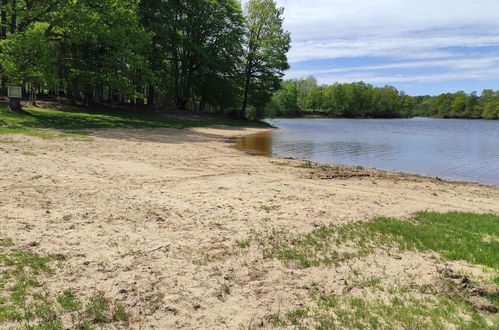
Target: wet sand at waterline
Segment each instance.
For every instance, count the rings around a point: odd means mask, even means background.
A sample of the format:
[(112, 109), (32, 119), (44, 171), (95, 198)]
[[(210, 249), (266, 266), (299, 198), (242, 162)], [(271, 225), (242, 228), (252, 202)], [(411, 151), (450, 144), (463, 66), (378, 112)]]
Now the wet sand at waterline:
[[(297, 160), (281, 160), (248, 154), (233, 147), (235, 137), (262, 132), (258, 129), (204, 128), (187, 130), (164, 129), (106, 130), (91, 133), (92, 141), (65, 139), (46, 140), (19, 135), (3, 136), (0, 145), (0, 238), (11, 238), (17, 246), (42, 254), (64, 254), (67, 258), (65, 266), (44, 280), (53, 292), (70, 286), (78, 297), (88, 297), (92, 292), (102, 291), (109, 297), (122, 302), (131, 314), (131, 327), (229, 329), (268, 326), (272, 315), (286, 313), (312, 301), (312, 290), (319, 288), (327, 293), (341, 292), (352, 285), (347, 279), (353, 265), (327, 266), (307, 268), (293, 267), (275, 259), (266, 258), (257, 243), (243, 249), (235, 243), (254, 237), (265, 239), (277, 231), (296, 235), (310, 232), (319, 226), (369, 220), (377, 216), (407, 217), (417, 211), (464, 211), (499, 214), (499, 189), (475, 184), (445, 182), (430, 178), (375, 171), (344, 168), (331, 174), (327, 168), (300, 168)], [(383, 283), (434, 282), (439, 266), (432, 255), (403, 252), (395, 258), (388, 253), (381, 253), (352, 261), (365, 274), (383, 274)], [(453, 267), (469, 267), (457, 262), (448, 262)], [(384, 264), (382, 272), (377, 263)]]

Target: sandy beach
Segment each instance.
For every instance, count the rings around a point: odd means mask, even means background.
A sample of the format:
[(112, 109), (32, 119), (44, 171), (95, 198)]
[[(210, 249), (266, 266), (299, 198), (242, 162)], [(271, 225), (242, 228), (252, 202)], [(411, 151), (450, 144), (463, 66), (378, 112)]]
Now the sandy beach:
[(90, 141), (69, 138), (48, 140), (20, 135), (3, 136), (0, 145), (0, 238), (11, 238), (17, 246), (41, 254), (61, 254), (67, 257), (62, 267), (43, 279), (54, 293), (70, 286), (82, 300), (97, 291), (124, 304), (131, 314), (130, 328), (233, 329), (270, 326), (272, 317), (295, 309), (311, 301), (318, 290), (328, 293), (362, 290), (350, 276), (353, 267), (362, 269), (362, 275), (378, 274), (384, 283), (434, 283), (441, 267), (464, 268), (480, 277), (481, 268), (450, 261), (446, 264), (431, 254), (404, 252), (395, 257), (388, 251), (336, 265), (305, 268), (285, 264), (279, 260), (265, 257), (262, 247), (255, 243), (243, 248), (238, 242), (268, 238), (278, 231), (291, 236), (307, 233), (323, 225), (341, 225), (382, 216), (405, 218), (419, 211), (460, 211), (499, 214), (499, 189), (475, 184), (443, 182), (437, 179), (360, 169), (302, 168), (299, 160), (282, 160), (248, 154), (233, 147), (235, 138), (264, 131), (260, 129), (219, 127), (184, 130), (168, 129), (104, 130), (92, 132)]

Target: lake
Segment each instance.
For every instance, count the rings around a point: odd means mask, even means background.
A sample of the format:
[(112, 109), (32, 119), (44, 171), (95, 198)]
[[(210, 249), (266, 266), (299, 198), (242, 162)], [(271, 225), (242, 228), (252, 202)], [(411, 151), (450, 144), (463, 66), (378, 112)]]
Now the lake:
[(355, 165), (372, 168), (438, 177), (445, 179), (475, 182), (499, 186), (499, 121), (413, 118), (413, 119), (276, 119), (266, 121), (279, 129), (271, 132), (245, 138), (238, 142), (239, 148), (252, 150), (262, 154), (281, 158), (289, 157), (323, 163), (349, 165)]

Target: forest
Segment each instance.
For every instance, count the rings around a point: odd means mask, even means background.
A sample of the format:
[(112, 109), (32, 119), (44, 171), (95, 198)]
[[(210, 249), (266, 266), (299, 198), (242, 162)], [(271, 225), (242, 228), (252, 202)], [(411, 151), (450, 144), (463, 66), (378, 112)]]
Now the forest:
[(361, 82), (327, 85), (318, 85), (315, 77), (309, 77), (305, 79), (296, 79), (284, 81), (281, 89), (274, 94), (271, 101), (266, 108), (266, 115), (270, 117), (297, 117), (307, 115), (317, 115), (329, 117), (362, 118), (405, 118), (418, 116), (444, 118), (499, 119), (499, 90), (483, 90), (480, 95), (476, 93), (468, 94), (464, 92), (448, 93), (435, 96), (410, 96), (392, 86), (377, 87)]
[(289, 66), (287, 58), (291, 40), (290, 34), (283, 27), (284, 8), (279, 8), (273, 0), (249, 0), (244, 7), (236, 0), (0, 0), (0, 95), (6, 95), (6, 86), (21, 85), (31, 104), (36, 105), (38, 99), (62, 100), (87, 107), (104, 106), (116, 109), (129, 108), (155, 108), (189, 110), (211, 113), (223, 113), (232, 118), (292, 117), (308, 115), (355, 118), (390, 118), (420, 116), (447, 118), (499, 118), (499, 91), (485, 90), (480, 94), (459, 92), (432, 96), (410, 96), (392, 86), (376, 87), (362, 82), (327, 85), (319, 85), (314, 77), (282, 81)]
[(264, 107), (281, 84), (284, 71), (288, 68), (287, 53), (290, 47), (290, 34), (283, 29), (283, 9), (277, 7), (273, 0), (249, 0), (243, 9), (239, 0), (0, 0), (0, 63), (1, 95), (6, 95), (6, 86), (21, 85), (33, 106), (41, 98), (63, 99), (84, 106), (104, 105), (114, 108), (131, 106), (181, 109), (209, 112), (223, 112), (234, 117), (256, 118), (262, 115)]

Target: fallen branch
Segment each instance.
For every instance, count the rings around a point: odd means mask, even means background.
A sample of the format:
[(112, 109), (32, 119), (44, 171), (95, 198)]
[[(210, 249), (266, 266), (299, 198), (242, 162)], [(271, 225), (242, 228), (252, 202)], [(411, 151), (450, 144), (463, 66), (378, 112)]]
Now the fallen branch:
[(145, 253), (151, 253), (159, 250), (165, 247), (167, 247), (170, 245), (164, 245), (160, 246), (156, 248), (151, 249), (146, 251), (143, 252)]

